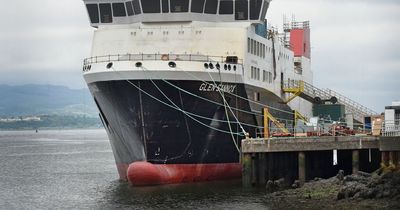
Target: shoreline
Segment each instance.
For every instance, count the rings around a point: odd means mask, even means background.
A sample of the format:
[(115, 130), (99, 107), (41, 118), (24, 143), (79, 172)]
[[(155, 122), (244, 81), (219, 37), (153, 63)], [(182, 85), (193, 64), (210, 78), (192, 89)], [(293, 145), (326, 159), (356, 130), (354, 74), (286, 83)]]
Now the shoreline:
[(387, 172), (381, 175), (375, 173), (371, 174), (360, 172), (358, 175), (338, 176), (327, 179), (322, 179), (316, 178), (315, 180), (305, 183), (301, 188), (289, 189), (271, 193), (266, 195), (266, 201), (271, 205), (271, 209), (400, 209), (400, 170)]

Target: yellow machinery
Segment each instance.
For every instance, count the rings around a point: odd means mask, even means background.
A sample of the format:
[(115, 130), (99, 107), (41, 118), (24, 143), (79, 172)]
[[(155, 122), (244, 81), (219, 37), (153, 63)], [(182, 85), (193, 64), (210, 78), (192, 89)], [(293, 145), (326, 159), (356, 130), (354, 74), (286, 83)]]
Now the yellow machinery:
[(295, 116), (295, 127), (297, 124), (297, 120), (301, 120), (305, 122), (309, 122), (308, 118), (304, 117), (306, 116), (301, 115), (301, 113), (295, 110), (294, 114)]
[[(269, 122), (271, 121), (275, 126), (281, 130), (283, 134), (290, 134), (289, 130), (285, 127), (285, 125), (281, 123), (269, 112), (268, 108), (264, 108), (263, 110), (264, 116), (264, 138), (269, 138), (270, 136)], [(308, 119), (302, 115), (297, 111), (294, 112), (294, 116), (295, 124), (299, 119), (305, 121), (303, 122), (308, 122)]]
[(292, 100), (298, 96), (299, 96), (304, 92), (305, 86), (304, 81), (300, 81), (302, 80), (298, 81), (292, 81), (296, 83), (296, 84), (286, 86), (282, 89), (285, 93), (289, 93), (293, 94), (283, 103), (288, 103)]
[(263, 110), (264, 116), (264, 136), (265, 138), (269, 138), (270, 134), (269, 129), (269, 121), (273, 121), (271, 122), (274, 123), (276, 127), (278, 127), (283, 133), (287, 134), (291, 133), (285, 128), (284, 124), (281, 123), (274, 117), (272, 115), (269, 111), (268, 108), (264, 108)]

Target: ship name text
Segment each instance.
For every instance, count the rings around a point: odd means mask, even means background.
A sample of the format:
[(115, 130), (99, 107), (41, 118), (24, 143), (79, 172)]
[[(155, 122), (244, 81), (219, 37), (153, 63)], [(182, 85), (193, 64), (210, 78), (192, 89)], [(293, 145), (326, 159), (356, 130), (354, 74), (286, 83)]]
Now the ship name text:
[(232, 93), (235, 91), (236, 87), (236, 85), (218, 84), (212, 84), (202, 83), (199, 88), (200, 91), (207, 92), (212, 92), (217, 91), (215, 92), (221, 91), (225, 92)]

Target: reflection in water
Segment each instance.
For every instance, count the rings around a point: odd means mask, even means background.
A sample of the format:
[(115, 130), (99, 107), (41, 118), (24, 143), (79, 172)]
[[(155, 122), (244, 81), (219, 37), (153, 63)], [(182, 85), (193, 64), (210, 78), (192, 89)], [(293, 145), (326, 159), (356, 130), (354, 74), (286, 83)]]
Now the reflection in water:
[(226, 181), (200, 183), (196, 183), (146, 187), (134, 187), (124, 182), (116, 182), (110, 183), (109, 188), (104, 192), (104, 196), (99, 202), (99, 208), (106, 208), (119, 207), (141, 209), (203, 209), (207, 208), (218, 209), (266, 209), (265, 197), (265, 191), (262, 189), (252, 189), (246, 190), (242, 188), (240, 180)]
[(265, 189), (256, 190), (252, 189), (247, 191), (241, 188), (240, 180), (232, 181), (144, 187), (132, 187), (128, 183), (117, 181), (118, 175), (111, 149), (104, 130), (94, 130), (90, 131), (79, 130), (75, 131), (42, 131), (37, 134), (31, 131), (19, 132), (0, 132), (0, 209), (116, 209), (120, 208), (127, 209), (266, 209)]

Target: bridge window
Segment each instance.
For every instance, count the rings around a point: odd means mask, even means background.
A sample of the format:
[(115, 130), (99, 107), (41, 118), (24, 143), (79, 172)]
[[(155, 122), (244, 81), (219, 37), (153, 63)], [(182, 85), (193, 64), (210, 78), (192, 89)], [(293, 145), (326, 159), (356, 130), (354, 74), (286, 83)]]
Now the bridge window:
[(235, 20), (247, 20), (248, 18), (248, 0), (235, 0)]
[(133, 16), (134, 14), (133, 8), (132, 1), (129, 1), (125, 3), (126, 5), (127, 12), (128, 16)]
[(160, 0), (141, 0), (142, 10), (143, 8), (143, 13), (160, 13)]
[(262, 12), (260, 18), (260, 20), (264, 20), (268, 9), (269, 7), (269, 3), (267, 2), (265, 2), (263, 6)]
[(98, 5), (96, 4), (88, 4), (86, 5), (87, 9), (90, 19), (91, 23), (99, 23), (99, 16)]
[(207, 0), (206, 2), (205, 9), (204, 13), (209, 14), (216, 14), (217, 12), (218, 0)]
[(113, 12), (113, 16), (116, 17), (125, 17), (126, 15), (126, 13), (124, 3), (114, 3), (112, 4)]
[(220, 0), (219, 14), (233, 14), (233, 0)]
[(191, 12), (198, 13), (203, 13), (203, 11), (205, 0), (192, 0), (191, 5)]
[(263, 0), (250, 0), (250, 20), (255, 20), (259, 19), (260, 12), (262, 3)]
[(189, 0), (170, 0), (171, 2), (171, 12), (177, 12), (175, 13), (182, 12), (188, 12), (189, 4)]
[(99, 4), (100, 10), (100, 17), (101, 23), (112, 23), (112, 15), (111, 4)]
[(133, 4), (134, 12), (137, 16), (137, 14), (141, 14), (141, 9), (140, 5), (139, 0), (133, 0), (132, 2)]
[(169, 0), (162, 0), (162, 12), (165, 13), (169, 13)]

